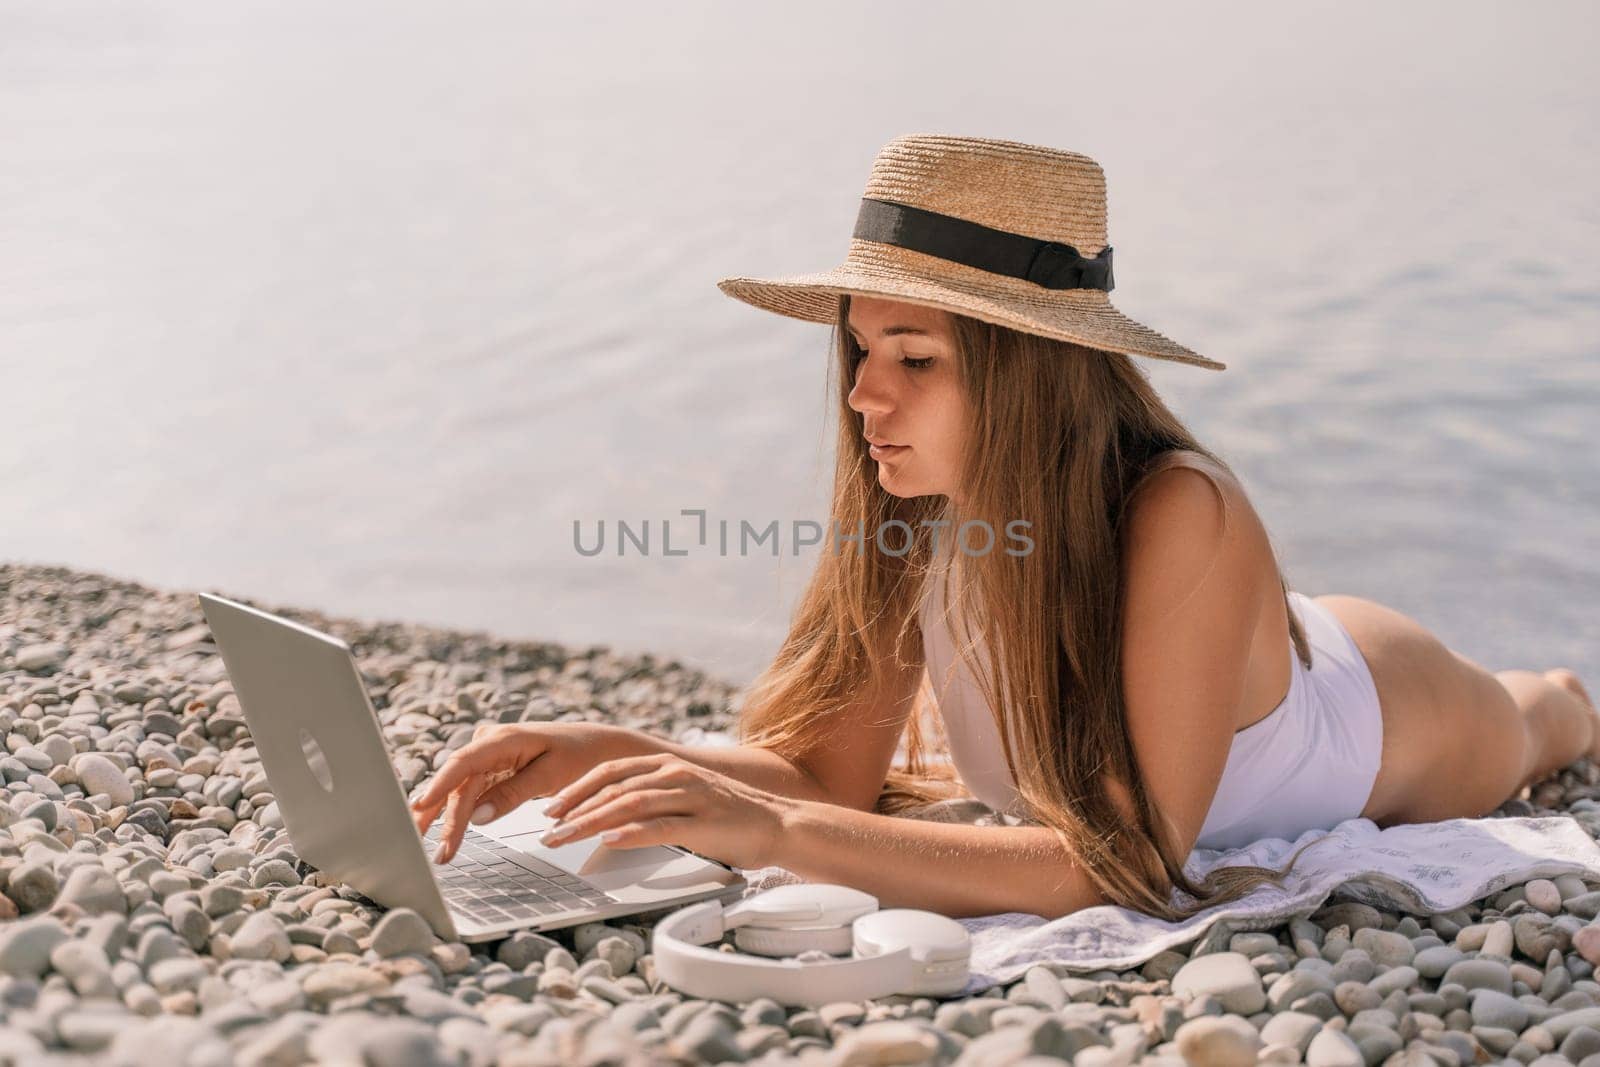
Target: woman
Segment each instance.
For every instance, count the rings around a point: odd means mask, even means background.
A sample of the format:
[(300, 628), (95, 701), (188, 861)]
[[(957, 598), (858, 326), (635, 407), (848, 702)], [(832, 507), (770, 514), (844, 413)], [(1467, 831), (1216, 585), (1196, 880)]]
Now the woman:
[[(1105, 297), (1112, 287), (1102, 171), (1084, 155), (1014, 142), (926, 135), (896, 138), (878, 154), (844, 265), (829, 272), (774, 280), (724, 279), (722, 290), (759, 308), (835, 326), (840, 418), (832, 534), (776, 660), (746, 695), (735, 749), (688, 748), (631, 731), (580, 723), (489, 726), (449, 760), (415, 805), (420, 828), (445, 814), (441, 862), (449, 860), (469, 816), (478, 823), (560, 787), (569, 840), (608, 830), (623, 848), (670, 841), (747, 869), (775, 862), (810, 880), (857, 885), (887, 905), (926, 908), (957, 917), (1019, 910), (1053, 917), (1106, 902), (1177, 920), (1287, 872), (1227, 866), (1197, 885), (1182, 870), (1193, 847), (1227, 848), (1367, 817), (1380, 825), (1481, 815), (1570, 761), (1600, 756), (1593, 705), (1570, 670), (1488, 672), (1400, 613), (1360, 597), (1292, 593), (1243, 486), (1160, 400), (1132, 356), (1224, 368), (1120, 314)], [(894, 813), (955, 791), (950, 770), (923, 765), (918, 693), (934, 695), (962, 786), (1026, 825), (962, 826), (895, 818)], [(903, 737), (908, 765), (890, 767)]]

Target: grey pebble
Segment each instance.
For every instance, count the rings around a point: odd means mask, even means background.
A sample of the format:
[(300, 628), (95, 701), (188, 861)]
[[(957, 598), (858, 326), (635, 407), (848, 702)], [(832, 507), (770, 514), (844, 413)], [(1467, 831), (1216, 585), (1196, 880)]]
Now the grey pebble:
[(609, 965), (611, 976), (621, 976), (627, 974), (635, 965), (642, 952), (640, 940), (636, 937), (608, 936), (598, 941), (593, 950), (593, 958), (603, 960)]
[(1390, 969), (1377, 976), (1368, 983), (1368, 987), (1381, 997), (1387, 997), (1394, 993), (1403, 994), (1415, 984), (1421, 976), (1414, 966), (1398, 966)]
[(174, 1064), (218, 1066), (231, 1062), (231, 1050), (226, 1040), (203, 1021), (178, 1015), (164, 1014), (158, 1017), (144, 1020), (118, 1031), (107, 1054), (110, 1062), (138, 1067), (169, 1067)]
[(179, 958), (185, 955), (183, 944), (177, 936), (170, 930), (160, 926), (153, 926), (146, 929), (139, 937), (136, 956), (141, 967), (148, 971), (155, 963), (165, 959)]
[(67, 877), (58, 894), (58, 902), (72, 903), (90, 914), (108, 913), (125, 914), (127, 909), (127, 900), (114, 875), (96, 863), (79, 865)]
[(251, 987), (246, 994), (252, 1004), (268, 1015), (277, 1016), (304, 1007), (307, 999), (299, 981), (291, 976), (264, 981)]
[(1421, 949), (1416, 955), (1413, 961), (1413, 965), (1421, 976), (1431, 979), (1440, 979), (1451, 966), (1465, 958), (1462, 951), (1450, 945), (1439, 945)]
[(310, 1021), (285, 1017), (254, 1032), (237, 1050), (237, 1067), (294, 1067), (307, 1061), (309, 1038), (311, 1025)]
[(212, 926), (211, 918), (196, 905), (181, 903), (172, 909), (169, 915), (173, 930), (195, 951), (199, 951), (209, 942)]
[(1347, 1034), (1342, 1031), (1324, 1028), (1312, 1038), (1305, 1052), (1305, 1064), (1309, 1067), (1365, 1067), (1365, 1057), (1355, 1041)]
[(79, 934), (85, 941), (96, 946), (110, 960), (116, 960), (129, 940), (129, 923), (124, 917), (114, 914), (103, 914), (88, 920), (79, 926)]
[(1174, 1039), (1179, 1053), (1187, 1063), (1196, 1067), (1254, 1067), (1262, 1044), (1259, 1034), (1245, 1019), (1233, 1014), (1195, 1018), (1179, 1026)]
[(55, 802), (44, 798), (40, 798), (26, 806), (21, 813), (23, 819), (37, 819), (44, 827), (47, 832), (54, 833), (61, 824)]
[(1461, 960), (1450, 966), (1443, 976), (1441, 983), (1453, 983), (1469, 989), (1492, 989), (1507, 995), (1512, 993), (1512, 981), (1508, 967), (1497, 960), (1481, 958)]
[(909, 1021), (889, 1020), (870, 1023), (846, 1034), (837, 1045), (837, 1063), (849, 1067), (860, 1065), (897, 1064), (920, 1062), (937, 1055), (940, 1044), (936, 1036), (925, 1027)]
[(53, 948), (70, 937), (65, 927), (53, 916), (43, 915), (11, 922), (0, 928), (0, 972), (15, 977), (39, 977), (47, 968)]
[(401, 1006), (407, 1015), (435, 1025), (452, 1018), (477, 1019), (476, 1014), (471, 1008), (455, 998), (432, 988), (407, 988), (402, 995)]
[[(610, 1021), (613, 1026), (635, 1031), (645, 1031), (661, 1028), (661, 1018), (655, 1007), (647, 1000), (635, 999), (619, 1003), (610, 1016)], [(778, 1022), (782, 1022), (783, 1010), (780, 1006)]]
[(291, 951), (291, 941), (282, 921), (270, 912), (256, 912), (247, 917), (241, 926), (232, 934), (231, 955), (236, 958), (284, 961), (289, 958)]
[(151, 985), (162, 994), (196, 989), (210, 971), (200, 959), (189, 955), (160, 959), (146, 969)]
[(1367, 928), (1355, 931), (1352, 942), (1355, 948), (1365, 951), (1374, 963), (1384, 968), (1409, 965), (1413, 962), (1416, 951), (1409, 938), (1395, 932)]
[(69, 740), (61, 734), (50, 734), (40, 739), (38, 747), (51, 758), (53, 766), (67, 766), (77, 751)]
[(275, 884), (288, 885), (300, 885), (300, 879), (293, 864), (281, 859), (270, 859), (261, 864), (252, 875), (251, 882), (254, 887), (260, 888)]
[(536, 975), (513, 973), (499, 973), (483, 978), (483, 988), (486, 992), (526, 999), (538, 993), (570, 1000), (576, 996), (578, 989), (577, 978), (568, 972), (555, 970)]
[(104, 951), (98, 946), (81, 939), (70, 939), (59, 944), (52, 950), (49, 960), (51, 966), (70, 981), (74, 990), (82, 997), (113, 997), (117, 991), (112, 978), (110, 963)]
[(53, 903), (60, 888), (60, 883), (51, 864), (39, 860), (26, 861), (13, 871), (6, 886), (6, 894), (25, 912), (43, 911)]
[(243, 906), (244, 898), (242, 890), (235, 886), (223, 884), (209, 884), (200, 891), (200, 906), (208, 917), (214, 918), (237, 910)]
[(1303, 1056), (1312, 1038), (1323, 1026), (1323, 1020), (1319, 1017), (1296, 1011), (1286, 1011), (1274, 1015), (1261, 1027), (1260, 1036), (1265, 1044), (1291, 1045), (1295, 1048), (1298, 1056)]
[(339, 998), (359, 993), (377, 992), (388, 988), (390, 983), (384, 976), (362, 965), (349, 963), (329, 962), (318, 966), (305, 977), (302, 983), (303, 991), (314, 1004), (325, 1005)]
[(55, 765), (55, 761), (48, 755), (41, 750), (28, 745), (23, 745), (12, 752), (12, 756), (25, 766), (34, 771), (47, 771)]
[(363, 1044), (363, 1056), (366, 1067), (457, 1067), (454, 1057), (447, 1056), (432, 1028), (419, 1022), (403, 1019), (392, 1019), (375, 1028)]
[(387, 958), (409, 954), (425, 954), (434, 942), (434, 935), (426, 921), (414, 910), (407, 908), (396, 908), (391, 910), (379, 921), (372, 934), (372, 948), (379, 956)]
[(483, 1012), (490, 1027), (498, 1030), (532, 1036), (556, 1015), (556, 1009), (545, 1003), (509, 1003), (501, 1002)]
[(735, 1031), (726, 1019), (716, 1012), (703, 1011), (692, 1018), (676, 1036), (676, 1043), (696, 1060), (708, 1062), (744, 1059), (743, 1055), (735, 1040)]
[(580, 988), (612, 1004), (621, 1004), (635, 1000), (636, 996), (612, 979), (596, 974), (592, 974), (579, 980)]
[[(1266, 1001), (1274, 1012), (1288, 1009), (1303, 998), (1322, 993), (1331, 998), (1337, 985), (1330, 974), (1304, 967), (1297, 967), (1276, 978), (1267, 989)], [(1386, 975), (1381, 975), (1374, 981), (1381, 981)]]
[(357, 939), (346, 931), (339, 929), (335, 929), (327, 932), (324, 937), (321, 948), (328, 954), (343, 953), (360, 954), (361, 947)]
[(1174, 994), (1187, 997), (1209, 994), (1217, 998), (1227, 1011), (1248, 1015), (1261, 1010), (1268, 1003), (1261, 976), (1243, 955), (1235, 952), (1218, 952), (1200, 956), (1182, 967), (1172, 979), (1171, 987)]
[(97, 753), (85, 753), (74, 758), (72, 766), (79, 782), (89, 795), (106, 794), (114, 805), (130, 805), (134, 799), (134, 791), (125, 774), (119, 766), (106, 757)]
[(65, 661), (68, 651), (66, 646), (58, 642), (43, 642), (25, 645), (16, 651), (14, 661), (17, 668), (28, 673), (41, 673), (46, 672), (60, 665)]
[(173, 871), (163, 870), (152, 873), (147, 882), (155, 896), (159, 899), (164, 900), (176, 893), (187, 891), (190, 887), (189, 879)]
[(248, 867), (255, 857), (253, 852), (249, 849), (241, 846), (229, 846), (216, 850), (211, 857), (213, 869), (220, 872), (240, 869)]
[(109, 1046), (119, 1033), (126, 1029), (134, 1020), (120, 1003), (88, 1001), (72, 1007), (56, 1018), (55, 1027), (65, 1045), (71, 1049), (83, 1052), (97, 1052)]
[(560, 944), (556, 945), (547, 951), (543, 959), (543, 966), (548, 970), (558, 970), (575, 971), (578, 966), (577, 960), (569, 950)]
[[(562, 948), (559, 943), (547, 936), (533, 931), (518, 931), (501, 942), (496, 952), (496, 959), (519, 971), (531, 963), (545, 960), (548, 953), (553, 949)], [(575, 969), (577, 961), (573, 960), (570, 969)]]

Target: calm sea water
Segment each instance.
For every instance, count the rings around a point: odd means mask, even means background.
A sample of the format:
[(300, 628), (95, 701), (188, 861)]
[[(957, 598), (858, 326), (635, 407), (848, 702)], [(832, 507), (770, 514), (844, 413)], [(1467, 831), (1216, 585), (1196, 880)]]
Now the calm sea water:
[[(1246, 480), (1295, 589), (1370, 596), (1411, 615), (1489, 667), (1570, 665), (1600, 682), (1600, 317), (1596, 9), (1585, 3), (1309, 3), (1097, 10), (1086, 6), (808, 3), (803, 19), (755, 5), (88, 4), (51, 1), (0, 6), (0, 558), (80, 566), (179, 590), (206, 589), (362, 617), (418, 621), (675, 656), (745, 682), (774, 654), (815, 555), (661, 555), (661, 520), (683, 547), (692, 508), (713, 522), (827, 521), (826, 329), (754, 310), (715, 290), (720, 276), (810, 272), (840, 260), (874, 153), (896, 134), (936, 131), (1014, 139), (1085, 151), (1106, 169), (1120, 309), (1230, 367), (1223, 372), (1149, 361), (1162, 395)], [(653, 527), (652, 554), (580, 556), (572, 532), (603, 519)]]

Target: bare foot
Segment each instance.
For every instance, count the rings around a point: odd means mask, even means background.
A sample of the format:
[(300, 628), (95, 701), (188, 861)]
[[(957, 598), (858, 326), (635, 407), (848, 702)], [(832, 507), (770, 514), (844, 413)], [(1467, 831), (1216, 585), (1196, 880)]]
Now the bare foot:
[(1600, 713), (1591, 697), (1575, 673), (1565, 668), (1557, 668), (1543, 672), (1546, 678), (1570, 692), (1586, 705), (1597, 718), (1592, 743), (1586, 755), (1593, 762), (1600, 763)]

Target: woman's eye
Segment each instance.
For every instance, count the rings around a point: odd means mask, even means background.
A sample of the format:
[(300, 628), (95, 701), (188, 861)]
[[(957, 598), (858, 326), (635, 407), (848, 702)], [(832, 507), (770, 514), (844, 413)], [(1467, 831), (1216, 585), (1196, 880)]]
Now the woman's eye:
[[(901, 364), (911, 369), (925, 369), (931, 366), (935, 361), (934, 357), (915, 358), (911, 357), (902, 357)], [(866, 350), (860, 350), (856, 359), (861, 360), (868, 358), (869, 354)]]

